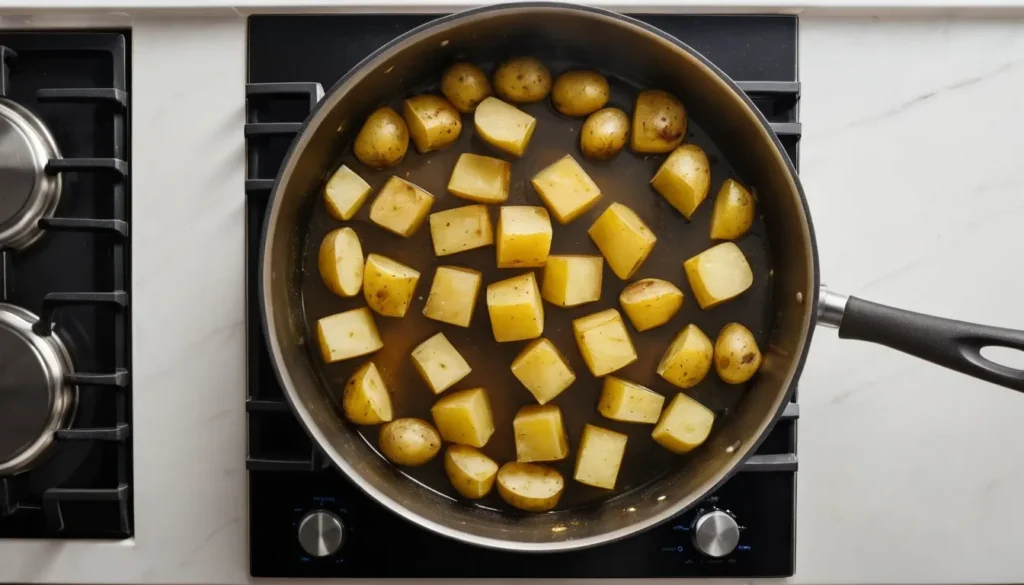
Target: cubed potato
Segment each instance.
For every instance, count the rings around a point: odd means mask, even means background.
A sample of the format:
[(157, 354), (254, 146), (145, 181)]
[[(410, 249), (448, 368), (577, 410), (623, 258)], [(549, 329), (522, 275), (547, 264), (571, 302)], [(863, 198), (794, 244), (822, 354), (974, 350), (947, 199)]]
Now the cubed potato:
[(654, 234), (633, 210), (619, 203), (613, 203), (601, 215), (589, 229), (588, 233), (599, 249), (614, 273), (622, 280), (630, 279), (637, 271), (653, 249), (657, 239)]
[(455, 196), (475, 202), (489, 204), (502, 203), (507, 200), (509, 193), (511, 166), (509, 162), (496, 158), (470, 153), (462, 153), (459, 158), (452, 172), (447, 188)]
[(391, 176), (383, 186), (371, 205), (369, 219), (379, 226), (400, 236), (408, 237), (415, 233), (426, 218), (435, 199), (431, 194), (419, 187), (396, 176)]
[(661, 326), (671, 320), (678, 312), (683, 304), (684, 296), (681, 290), (673, 284), (664, 280), (652, 278), (648, 278), (632, 283), (626, 287), (620, 295), (619, 299), (621, 306), (635, 328), (641, 332)]
[(427, 318), (463, 327), (469, 327), (471, 322), (483, 278), (479, 271), (455, 266), (441, 266), (437, 268), (423, 312)]
[(483, 205), (468, 205), (430, 214), (430, 229), (435, 255), (440, 257), (494, 244), (492, 227), (487, 208)]
[(574, 474), (575, 480), (586, 485), (609, 490), (614, 489), (617, 477), (625, 452), (627, 441), (627, 435), (592, 425), (586, 424), (583, 430), (578, 451)]
[(684, 268), (687, 278), (696, 299), (702, 309), (709, 309), (738, 296), (749, 288), (753, 282), (753, 274), (742, 251), (733, 242), (723, 242), (685, 261)]
[(327, 182), (324, 191), (324, 200), (327, 211), (333, 218), (342, 221), (351, 219), (362, 206), (372, 190), (371, 186), (357, 174), (345, 165), (341, 165)]
[(556, 507), (564, 490), (564, 479), (558, 471), (543, 465), (514, 462), (508, 462), (500, 467), (497, 477), (497, 486), (499, 495), (506, 503), (520, 510), (531, 512), (541, 512), (548, 511)]
[(712, 428), (715, 416), (713, 412), (700, 403), (680, 392), (672, 399), (652, 433), (653, 440), (672, 452), (679, 454), (687, 453), (702, 444), (708, 437)]
[(359, 308), (321, 318), (317, 322), (317, 335), (322, 357), (326, 363), (333, 363), (369, 354), (379, 350), (383, 345), (371, 313), (367, 308)]
[(493, 415), (485, 388), (474, 388), (451, 393), (440, 399), (430, 410), (437, 428), (443, 440), (454, 443), (480, 448), (486, 444), (494, 431)]
[(471, 368), (462, 356), (442, 333), (437, 333), (420, 344), (412, 351), (411, 358), (415, 367), (434, 394), (439, 394), (464, 378), (471, 372)]
[(568, 454), (569, 445), (560, 409), (554, 405), (532, 405), (522, 407), (514, 417), (513, 424), (517, 457), (518, 462), (534, 462), (563, 460)]
[(474, 113), (474, 125), (479, 136), (486, 142), (500, 151), (516, 157), (522, 156), (528, 145), (536, 126), (536, 119), (515, 107), (494, 97), (488, 97), (481, 102)]
[(343, 411), (349, 421), (361, 425), (371, 425), (391, 421), (393, 417), (392, 404), (388, 390), (381, 377), (378, 370), (373, 362), (367, 362), (356, 370), (347, 382), (344, 388), (342, 398)]
[(562, 255), (560, 256), (549, 256), (545, 265), (542, 284), (542, 297), (552, 304), (563, 307), (572, 307), (599, 300), (601, 295), (603, 275), (603, 260), (602, 256)]
[(732, 179), (726, 179), (723, 183), (716, 196), (712, 212), (710, 236), (714, 240), (736, 240), (745, 234), (751, 227), (755, 216), (755, 201), (753, 196), (744, 186)]
[(701, 148), (692, 144), (686, 144), (677, 148), (669, 155), (651, 180), (651, 185), (675, 208), (689, 220), (700, 204), (706, 197), (709, 189), (711, 176), (709, 161)]
[(469, 499), (479, 499), (485, 497), (493, 487), (499, 467), (496, 462), (475, 448), (465, 445), (455, 444), (448, 447), (445, 453), (444, 462), (445, 471), (452, 485), (459, 494)]
[(613, 308), (573, 320), (574, 334), (583, 358), (592, 374), (597, 378), (616, 371), (637, 360), (637, 354), (619, 312)]
[(543, 303), (534, 273), (525, 274), (488, 285), (486, 296), (488, 311), (495, 340), (499, 342), (515, 341), (538, 338), (543, 333), (544, 323)]
[(357, 295), (362, 287), (364, 274), (364, 263), (362, 247), (356, 232), (350, 228), (346, 227), (333, 230), (325, 236), (319, 249), (318, 260), (318, 266), (323, 282), (331, 292), (344, 297), (351, 297)]
[(414, 295), (421, 274), (417, 271), (385, 256), (371, 253), (367, 257), (364, 273), (363, 291), (366, 302), (378, 314), (390, 317), (402, 317), (406, 314)]
[(690, 388), (701, 382), (708, 372), (712, 364), (713, 346), (709, 338), (694, 323), (683, 328), (673, 341), (661, 359), (656, 371), (663, 379), (680, 388)]
[(602, 392), (598, 404), (598, 410), (605, 418), (622, 422), (655, 424), (660, 417), (664, 402), (663, 396), (639, 384), (608, 375), (604, 380)]
[(762, 360), (762, 356), (753, 333), (740, 323), (730, 323), (722, 328), (715, 342), (714, 351), (714, 363), (717, 374), (725, 382), (731, 384), (741, 384), (750, 380), (756, 373), (760, 367)]
[(577, 377), (565, 359), (552, 342), (545, 338), (541, 338), (529, 343), (512, 362), (511, 369), (516, 378), (526, 387), (541, 405), (545, 404), (557, 396), (571, 385)]
[(543, 207), (525, 206), (502, 206), (500, 210), (497, 231), (497, 267), (502, 268), (519, 268), (544, 266), (549, 254), (552, 240), (552, 227), (548, 213)]
[(542, 170), (533, 177), (531, 183), (545, 205), (561, 224), (566, 224), (593, 207), (601, 197), (600, 189), (573, 157), (567, 154), (561, 159)]
[(405, 100), (403, 106), (403, 117), (408, 127), (410, 136), (418, 152), (425, 153), (441, 149), (453, 143), (459, 137), (462, 127), (461, 116), (457, 109), (443, 97), (434, 95), (425, 94), (410, 98)]

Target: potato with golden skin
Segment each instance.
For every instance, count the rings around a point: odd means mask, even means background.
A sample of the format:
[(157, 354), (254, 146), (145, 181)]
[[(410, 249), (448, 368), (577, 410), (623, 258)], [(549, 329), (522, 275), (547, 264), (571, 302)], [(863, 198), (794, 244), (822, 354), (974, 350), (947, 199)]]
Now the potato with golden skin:
[(326, 235), (321, 244), (318, 256), (318, 268), (324, 283), (331, 292), (343, 297), (351, 297), (357, 295), (362, 287), (364, 274), (364, 260), (361, 244), (355, 231), (348, 227), (334, 229)]
[(620, 295), (619, 300), (624, 311), (637, 331), (641, 332), (661, 326), (668, 322), (679, 312), (684, 300), (684, 296), (681, 290), (673, 284), (665, 280), (653, 278), (647, 278), (632, 283), (625, 288)]
[(359, 367), (346, 383), (342, 395), (342, 403), (343, 411), (347, 419), (355, 424), (364, 425), (371, 425), (391, 421), (393, 417), (393, 410), (389, 392), (373, 362), (369, 361)]
[(740, 323), (728, 323), (720, 332), (716, 340), (714, 350), (714, 363), (716, 372), (723, 381), (730, 384), (741, 384), (750, 380), (756, 373), (760, 367), (762, 360), (762, 356), (753, 333)]
[(472, 63), (459, 62), (452, 65), (443, 73), (441, 83), (441, 91), (451, 104), (462, 113), (472, 113), (476, 108), (478, 104), (493, 93), (492, 87), (484, 71)]
[(548, 511), (556, 507), (562, 495), (565, 485), (564, 479), (558, 471), (547, 466), (530, 463), (510, 462), (503, 465), (499, 470), (497, 476), (498, 493), (505, 502), (518, 509), (530, 512), (541, 512)]
[(580, 147), (584, 156), (593, 160), (606, 161), (615, 157), (625, 145), (629, 135), (630, 123), (628, 115), (621, 109), (612, 107), (599, 110), (590, 115), (584, 123), (580, 135)]
[(656, 370), (659, 376), (675, 386), (686, 389), (695, 386), (704, 379), (711, 367), (713, 352), (713, 346), (709, 338), (694, 323), (685, 327), (675, 338), (662, 357)]
[(403, 117), (407, 125), (412, 140), (417, 150), (421, 154), (441, 149), (455, 142), (461, 133), (462, 125), (460, 114), (456, 108), (444, 98), (435, 95), (423, 94), (405, 100), (403, 106)]
[(461, 495), (469, 499), (479, 499), (488, 495), (493, 487), (499, 467), (492, 459), (477, 449), (466, 445), (455, 444), (448, 447), (444, 456), (444, 467), (447, 475), (454, 489)]
[(639, 93), (635, 101), (631, 139), (631, 147), (634, 152), (645, 154), (661, 154), (668, 153), (680, 145), (686, 133), (687, 123), (687, 115), (684, 107), (678, 99), (668, 92), (657, 90), (644, 90)]
[(752, 226), (756, 211), (754, 197), (743, 185), (732, 179), (725, 179), (716, 196), (712, 212), (710, 234), (711, 240), (736, 240), (743, 236)]
[(385, 458), (397, 465), (411, 467), (424, 465), (435, 457), (440, 450), (441, 438), (437, 430), (426, 421), (416, 418), (400, 418), (386, 424), (381, 427), (378, 444), (381, 451)]
[(604, 107), (609, 100), (610, 92), (609, 84), (604, 75), (592, 70), (572, 70), (562, 74), (555, 80), (552, 91), (552, 103), (555, 109), (566, 116), (586, 116)]
[(538, 59), (531, 57), (514, 57), (502, 63), (495, 72), (493, 80), (493, 87), (498, 96), (506, 101), (514, 103), (532, 103), (545, 99), (552, 89), (552, 76), (547, 67)]
[(353, 146), (355, 157), (363, 164), (374, 169), (380, 169), (395, 165), (403, 159), (408, 149), (409, 139), (409, 130), (404, 120), (395, 110), (389, 107), (381, 107), (370, 114), (357, 135)]

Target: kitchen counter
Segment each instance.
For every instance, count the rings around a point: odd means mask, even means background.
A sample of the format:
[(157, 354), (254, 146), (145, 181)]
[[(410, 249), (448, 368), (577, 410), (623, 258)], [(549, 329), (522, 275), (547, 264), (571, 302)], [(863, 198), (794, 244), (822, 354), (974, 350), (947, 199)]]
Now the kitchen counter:
[[(245, 19), (231, 14), (153, 18), (145, 13), (0, 17), (0, 26), (133, 26), (132, 128), (134, 361), (135, 538), (125, 542), (4, 541), (0, 547), (0, 582), (235, 584), (249, 582), (245, 459), (243, 241)], [(817, 229), (824, 282), (836, 290), (936, 314), (1024, 329), (1024, 274), (1017, 269), (1016, 246), (1024, 220), (1023, 120), (1018, 91), (1024, 84), (1024, 20), (969, 20), (803, 17), (801, 21), (802, 174)], [(798, 568), (793, 583), (942, 583), (1023, 582), (1024, 492), (1024, 397), (868, 344), (838, 341), (833, 330), (818, 330), (800, 389)]]

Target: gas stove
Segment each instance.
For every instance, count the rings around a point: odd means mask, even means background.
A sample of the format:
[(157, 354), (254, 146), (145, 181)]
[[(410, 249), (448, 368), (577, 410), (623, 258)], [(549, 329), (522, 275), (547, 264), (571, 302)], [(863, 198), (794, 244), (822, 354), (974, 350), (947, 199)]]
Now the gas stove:
[[(291, 413), (275, 377), (260, 323), (257, 288), (260, 234), (274, 178), (290, 143), (310, 111), (328, 88), (365, 57), (395, 37), (431, 19), (437, 15), (348, 15), (286, 16), (252, 16), (248, 22), (247, 149), (247, 384), (250, 558), (250, 573), (256, 577), (621, 577), (773, 577), (793, 575), (795, 565), (796, 441), (798, 406), (795, 401), (761, 447), (737, 475), (697, 507), (659, 528), (601, 547), (567, 553), (528, 555), (479, 549), (437, 535), (412, 525), (372, 500), (328, 464)], [(785, 16), (693, 16), (633, 14), (682, 40), (712, 60), (742, 87), (772, 123), (793, 162), (797, 162), (801, 128), (797, 119), (800, 88), (797, 78), (797, 18)], [(402, 549), (403, 562), (381, 562), (380, 551)]]

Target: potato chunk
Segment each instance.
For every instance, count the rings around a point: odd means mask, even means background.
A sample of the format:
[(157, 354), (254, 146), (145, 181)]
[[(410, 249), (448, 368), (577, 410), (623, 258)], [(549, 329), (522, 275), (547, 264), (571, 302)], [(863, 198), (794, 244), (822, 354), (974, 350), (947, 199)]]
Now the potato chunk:
[(496, 341), (502, 342), (539, 338), (543, 332), (544, 324), (543, 304), (534, 273), (525, 274), (488, 285), (486, 299), (493, 333)]
[(481, 247), (492, 245), (494, 240), (491, 222), (486, 205), (468, 205), (430, 214), (430, 229), (435, 255), (439, 257), (453, 254)]
[(530, 103), (539, 101), (548, 95), (552, 87), (552, 76), (546, 66), (539, 60), (533, 57), (524, 56), (511, 58), (501, 63), (495, 71), (493, 79), (493, 86), (496, 93), (504, 99), (516, 103)]
[(542, 284), (542, 297), (550, 303), (563, 307), (571, 307), (600, 300), (603, 276), (603, 258), (599, 256), (564, 255), (562, 256), (549, 256), (545, 265)]
[(390, 317), (403, 317), (406, 313), (414, 295), (420, 276), (419, 272), (405, 265), (384, 256), (376, 254), (369, 254), (365, 264), (363, 291), (367, 303), (376, 313)]
[(416, 369), (433, 392), (439, 394), (461, 380), (471, 372), (471, 368), (462, 356), (446, 338), (443, 333), (437, 333), (420, 344), (412, 351), (411, 358)]
[(468, 499), (479, 499), (485, 497), (493, 488), (498, 470), (497, 463), (477, 449), (466, 445), (455, 444), (448, 447), (444, 457), (444, 465), (446, 473), (452, 485), (457, 492)]
[(697, 447), (705, 441), (709, 435), (714, 421), (714, 413), (700, 403), (680, 392), (672, 399), (652, 433), (653, 440), (672, 452), (679, 454), (687, 453)]
[(393, 417), (392, 405), (389, 393), (374, 363), (367, 362), (356, 370), (346, 383), (343, 392), (342, 401), (343, 411), (349, 421), (361, 425), (371, 425), (391, 421)]
[(554, 405), (532, 405), (522, 407), (515, 416), (513, 422), (517, 460), (519, 462), (557, 461), (566, 458), (569, 450), (568, 440), (559, 407)]
[(322, 357), (326, 363), (333, 363), (369, 354), (379, 350), (383, 345), (371, 313), (367, 308), (359, 308), (321, 318), (317, 322), (317, 335)]
[(689, 220), (697, 208), (706, 197), (709, 189), (711, 176), (709, 161), (701, 148), (692, 144), (686, 144), (677, 148), (669, 155), (651, 180), (651, 185), (676, 209)]
[(619, 203), (613, 203), (601, 215), (589, 229), (588, 233), (603, 255), (614, 273), (621, 279), (625, 280), (631, 278), (641, 266), (653, 249), (657, 238), (654, 234), (633, 210)]
[(491, 85), (485, 73), (477, 66), (470, 63), (461, 62), (451, 65), (443, 74), (441, 84), (441, 91), (445, 96), (461, 113), (472, 113), (482, 100), (493, 93)]
[(557, 396), (571, 385), (576, 379), (575, 374), (565, 359), (552, 342), (545, 338), (541, 338), (529, 343), (512, 362), (511, 369), (516, 378), (526, 387), (541, 405), (545, 404)]
[(441, 266), (437, 268), (423, 312), (427, 318), (463, 327), (469, 327), (471, 322), (482, 280), (481, 273), (473, 269), (451, 266)]
[(509, 193), (511, 166), (508, 162), (500, 159), (469, 153), (462, 153), (459, 158), (453, 170), (447, 187), (450, 192), (458, 197), (480, 203), (501, 203), (507, 200)]
[(531, 180), (532, 185), (546, 206), (560, 224), (567, 224), (594, 206), (601, 197), (601, 190), (571, 155), (567, 155), (539, 172)]
[(655, 424), (658, 420), (664, 404), (663, 396), (639, 384), (608, 375), (604, 380), (602, 392), (598, 404), (598, 410), (605, 418), (622, 422)]
[(337, 295), (345, 297), (351, 297), (358, 294), (363, 284), (364, 268), (363, 253), (359, 239), (355, 231), (347, 227), (333, 230), (326, 235), (319, 248), (318, 261), (319, 272), (327, 288)]
[(488, 97), (481, 102), (474, 113), (474, 125), (479, 136), (486, 142), (495, 148), (507, 154), (517, 157), (522, 156), (528, 145), (536, 126), (536, 119), (515, 107), (494, 97)]
[(626, 435), (586, 423), (582, 433), (574, 473), (574, 479), (581, 483), (595, 487), (610, 490), (614, 489), (617, 477), (625, 451), (627, 440)]
[(710, 237), (714, 240), (735, 240), (741, 237), (751, 228), (755, 215), (755, 201), (751, 193), (739, 183), (732, 179), (726, 179), (720, 188), (714, 202), (711, 221)]
[(358, 211), (365, 201), (372, 190), (371, 186), (357, 174), (345, 165), (341, 165), (334, 173), (325, 185), (324, 194), (324, 200), (327, 211), (333, 218), (342, 221), (351, 219)]
[(370, 220), (385, 229), (403, 237), (407, 237), (415, 233), (426, 218), (435, 199), (431, 194), (419, 187), (396, 176), (391, 176), (384, 185), (371, 205), (370, 212)]
[(498, 493), (505, 502), (518, 509), (530, 512), (541, 512), (548, 511), (556, 507), (564, 490), (564, 479), (558, 471), (546, 466), (528, 463), (508, 462), (498, 470), (497, 481)]
[(403, 105), (403, 117), (408, 127), (410, 136), (418, 152), (425, 153), (441, 149), (451, 144), (459, 137), (462, 127), (460, 112), (444, 98), (440, 96), (425, 94), (406, 99)]
[(749, 381), (760, 368), (762, 357), (754, 335), (744, 325), (737, 323), (728, 323), (720, 332), (716, 340), (714, 348), (714, 363), (717, 375), (725, 382), (731, 384), (741, 384)]
[(404, 121), (398, 113), (390, 107), (382, 106), (369, 115), (357, 135), (353, 144), (354, 156), (363, 164), (374, 169), (380, 169), (397, 164), (403, 159), (408, 149), (409, 131)]
[(679, 311), (683, 303), (684, 295), (674, 284), (661, 279), (647, 278), (630, 284), (624, 289), (619, 298), (620, 304), (633, 325), (638, 331), (642, 332), (663, 325), (672, 319)]
[(380, 450), (384, 457), (396, 465), (409, 466), (420, 466), (430, 461), (440, 451), (441, 439), (436, 429), (424, 420), (416, 418), (400, 418), (381, 426), (378, 442)]
[(644, 90), (637, 95), (634, 107), (631, 137), (631, 148), (635, 153), (660, 154), (670, 152), (681, 143), (686, 133), (687, 123), (687, 115), (683, 104), (674, 96), (664, 91), (656, 90)]
[(504, 268), (538, 267), (544, 265), (548, 258), (552, 239), (552, 228), (548, 212), (543, 207), (525, 206), (503, 206), (500, 210), (497, 231), (497, 267)]
[(670, 383), (681, 388), (690, 388), (701, 382), (709, 371), (712, 362), (713, 348), (711, 341), (696, 325), (690, 323), (675, 338), (661, 359), (656, 371), (663, 378)]
[(610, 309), (573, 320), (574, 334), (583, 358), (594, 377), (600, 377), (616, 371), (637, 360), (637, 355), (621, 316), (617, 310)]
[(733, 242), (726, 242), (717, 245), (685, 261), (684, 270), (696, 300), (702, 309), (709, 309), (738, 296), (749, 288), (753, 282), (753, 273), (742, 252)]
[(431, 409), (432, 416), (442, 438), (446, 441), (480, 448), (485, 445), (494, 432), (493, 416), (487, 394), (484, 388), (473, 388), (452, 393), (440, 399)]

